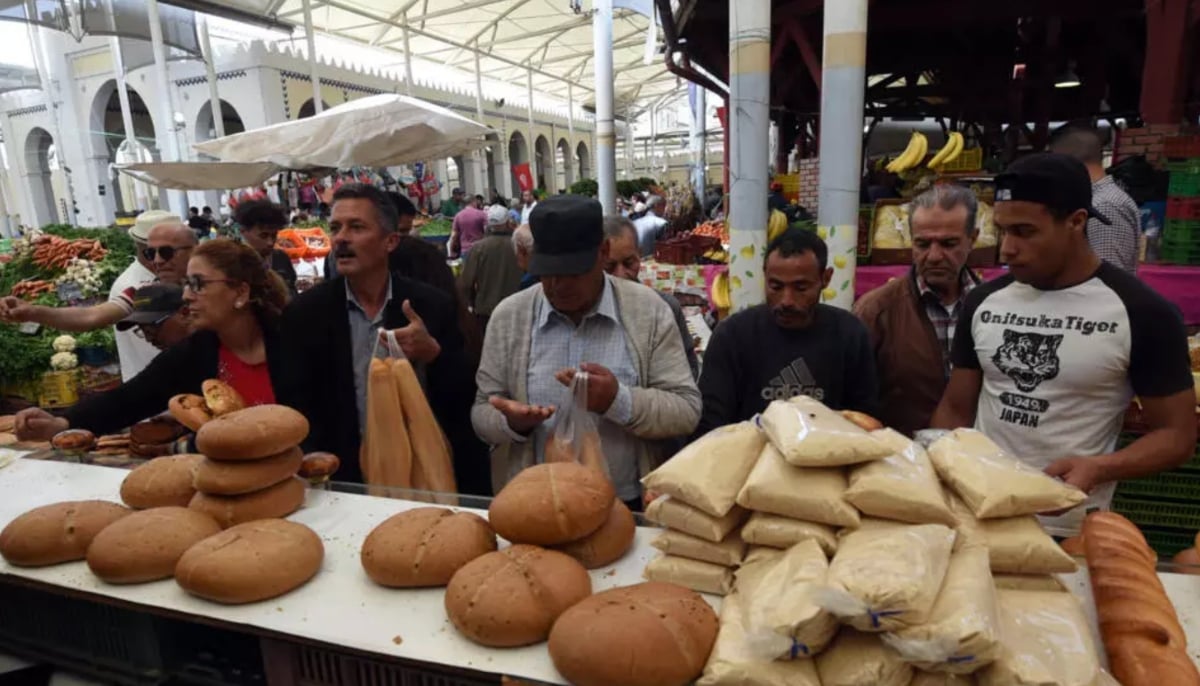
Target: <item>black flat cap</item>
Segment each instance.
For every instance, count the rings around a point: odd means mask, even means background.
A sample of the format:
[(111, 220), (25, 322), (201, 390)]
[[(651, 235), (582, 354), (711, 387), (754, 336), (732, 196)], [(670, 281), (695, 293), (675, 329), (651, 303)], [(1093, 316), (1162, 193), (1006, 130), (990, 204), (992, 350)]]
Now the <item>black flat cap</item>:
[(599, 201), (576, 195), (558, 195), (538, 202), (530, 214), (529, 222), (534, 241), (534, 246), (529, 265), (529, 272), (536, 276), (570, 276), (584, 274), (595, 266), (599, 249), (604, 239), (603, 226), (603, 211)]

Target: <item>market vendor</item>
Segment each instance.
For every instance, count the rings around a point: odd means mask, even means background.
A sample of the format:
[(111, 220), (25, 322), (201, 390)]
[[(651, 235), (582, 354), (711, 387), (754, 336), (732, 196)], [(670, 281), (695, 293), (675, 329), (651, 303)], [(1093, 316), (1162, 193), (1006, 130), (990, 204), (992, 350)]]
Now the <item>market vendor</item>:
[(522, 469), (543, 460), (543, 449), (557, 422), (556, 408), (569, 401), (567, 385), (577, 369), (589, 373), (588, 408), (598, 421), (601, 444), (618, 496), (633, 509), (641, 510), (640, 478), (663, 459), (661, 440), (690, 435), (699, 417), (700, 401), (670, 308), (646, 286), (606, 276), (603, 269), (608, 257), (601, 206), (596, 200), (563, 194), (541, 201), (530, 215), (534, 246), (529, 267), (542, 283), (519, 292), (500, 303), (490, 319), (477, 381), (479, 388), (471, 415), (478, 436), (493, 447), (493, 485), (497, 490)]
[(768, 245), (765, 261), (766, 303), (734, 314), (717, 326), (706, 349), (699, 387), (703, 397), (703, 411), (697, 435), (721, 426), (753, 418), (772, 401), (806, 394), (835, 409), (847, 409), (873, 414), (877, 411), (877, 384), (874, 357), (866, 327), (849, 312), (819, 302), (832, 277), (832, 268), (827, 267), (828, 250), (824, 241), (812, 231), (790, 228)]
[[(1087, 504), (1045, 523), (1070, 531), (1077, 529), (1088, 508), (1108, 508), (1118, 480), (1142, 477), (1176, 467), (1191, 458), (1196, 442), (1195, 400), (1184, 325), (1176, 309), (1137, 278), (1100, 259), (1089, 244), (1086, 228), (1090, 217), (1105, 223), (1109, 219), (1092, 208), (1092, 184), (1085, 166), (1077, 160), (1062, 154), (1044, 153), (1025, 156), (996, 178), (995, 222), (1002, 235), (1000, 252), (1011, 273), (974, 289), (967, 297), (953, 343), (951, 379), (931, 424), (938, 428), (974, 426), (1011, 454), (1089, 493)], [(1140, 400), (1149, 432), (1124, 449), (1115, 449), (1125, 412), (1135, 394)]]
[[(159, 355), (139, 375), (112, 390), (84, 400), (66, 411), (64, 417), (56, 417), (38, 408), (23, 410), (16, 417), (16, 434), (23, 440), (46, 440), (66, 428), (84, 428), (98, 435), (113, 432), (166, 411), (170, 397), (180, 394), (201, 394), (203, 381), (216, 378), (234, 387), (248, 405), (273, 403), (280, 378), (296, 372), (283, 366), (279, 348), (278, 321), (287, 296), (282, 280), (266, 269), (258, 253), (249, 247), (229, 239), (212, 239), (196, 248), (187, 266), (183, 295), (194, 332)], [(147, 308), (156, 307), (152, 298), (145, 299)]]
[[(109, 293), (109, 302), (123, 303), (128, 289), (155, 282), (157, 278), (153, 270), (153, 260), (146, 257), (145, 249), (148, 245), (149, 232), (157, 223), (171, 223), (181, 221), (177, 216), (163, 210), (148, 210), (139, 214), (127, 233), (134, 242), (135, 260), (114, 280)], [(134, 329), (123, 330), (118, 326), (115, 331), (114, 338), (123, 382), (127, 382), (144, 369), (158, 354), (160, 349), (179, 341), (183, 337), (170, 338), (167, 333), (160, 333), (158, 339), (161, 345), (152, 344)]]
[(399, 243), (396, 206), (377, 187), (354, 183), (341, 186), (334, 194), (330, 226), (338, 275), (297, 296), (284, 313), (282, 331), (289, 374), (280, 392), (280, 401), (303, 412), (311, 424), (305, 448), (333, 453), (341, 458), (341, 467), (334, 479), (361, 482), (363, 478), (358, 458), (366, 419), (367, 375), (380, 329), (394, 330), (398, 342), (421, 376), (429, 403), (453, 449), (456, 480), (462, 493), (488, 493), (486, 469), (479, 443), (466, 426), (474, 390), (452, 299), (435, 288), (389, 271), (389, 254)]
[(282, 207), (264, 198), (239, 203), (235, 211), (235, 220), (240, 228), (241, 239), (259, 254), (268, 268), (280, 276), (291, 294), (295, 294), (297, 275), (290, 257), (282, 250), (276, 247), (277, 234), (287, 225), (287, 218)]
[(927, 427), (945, 389), (950, 373), (950, 347), (965, 297), (980, 281), (966, 265), (976, 237), (977, 198), (969, 188), (953, 184), (941, 184), (912, 199), (910, 221), (913, 266), (905, 277), (895, 279), (858, 299), (853, 310), (868, 330), (879, 377), (879, 418), (885, 425), (910, 436), (916, 431)]

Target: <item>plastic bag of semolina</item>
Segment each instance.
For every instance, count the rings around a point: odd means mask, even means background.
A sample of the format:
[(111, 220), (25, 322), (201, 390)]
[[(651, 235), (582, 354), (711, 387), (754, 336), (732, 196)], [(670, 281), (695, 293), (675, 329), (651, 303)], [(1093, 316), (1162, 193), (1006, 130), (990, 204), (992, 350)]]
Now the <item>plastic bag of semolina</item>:
[(958, 522), (959, 537), (957, 546), (968, 540), (980, 543), (986, 547), (989, 553), (991, 570), (995, 573), (1037, 575), (1071, 573), (1077, 570), (1077, 562), (1061, 548), (1043, 528), (1035, 516), (1029, 515), (1006, 518), (977, 520), (966, 505), (957, 497), (951, 496), (950, 501), (951, 508)]
[(817, 602), (857, 629), (872, 632), (895, 631), (926, 622), (943, 583), (955, 538), (954, 531), (943, 525), (905, 525), (867, 519), (861, 527), (842, 536), (837, 551), (830, 564), (827, 587), (817, 590)]
[(993, 580), (996, 590), (1019, 590), (1053, 592), (1070, 592), (1057, 577), (1050, 575), (993, 574)]
[(910, 686), (976, 686), (977, 682), (973, 675), (964, 675), (944, 673), (926, 672), (918, 670), (914, 672)]
[(747, 421), (714, 429), (689, 445), (641, 480), (646, 490), (667, 495), (715, 517), (725, 516), (734, 505), (736, 496), (759, 457), (766, 438), (754, 423)]
[(802, 541), (811, 540), (816, 542), (827, 556), (832, 556), (837, 548), (837, 536), (835, 530), (828, 525), (802, 521), (761, 512), (754, 512), (741, 530), (741, 537), (747, 544), (762, 545), (782, 549), (787, 549)]
[(887, 445), (894, 452), (887, 457), (854, 467), (849, 474), (849, 485), (844, 494), (844, 499), (864, 514), (887, 519), (917, 524), (934, 523), (953, 526), (955, 521), (946, 501), (945, 494), (933, 465), (923, 447), (890, 428), (874, 431), (871, 435)]
[(737, 532), (730, 533), (722, 542), (715, 543), (677, 531), (667, 530), (651, 541), (651, 545), (667, 555), (687, 558), (735, 568), (743, 561), (747, 546)]
[(999, 621), (994, 587), (986, 547), (969, 545), (952, 554), (940, 592), (925, 623), (883, 635), (884, 642), (915, 666), (924, 670), (966, 674), (973, 673), (994, 660), (999, 650)]
[(1080, 490), (1055, 479), (1009, 455), (983, 434), (971, 429), (959, 429), (934, 441), (929, 448), (929, 454), (941, 479), (950, 485), (978, 519), (1019, 516), (1072, 508), (1086, 500), (1086, 495)]
[(702, 677), (696, 682), (698, 686), (821, 686), (814, 662), (810, 660), (797, 660), (779, 661), (763, 659), (756, 656), (747, 641), (744, 625), (741, 594), (738, 592), (723, 598), (720, 619), (720, 626), (715, 645), (706, 665)]
[(1096, 649), (1090, 627), (1078, 599), (1071, 593), (1009, 590), (998, 590), (997, 595), (1002, 637), (1001, 649), (995, 662), (978, 673), (979, 686), (1024, 686), (1031, 683), (1040, 686), (1092, 686), (1103, 682)]
[(879, 636), (860, 632), (848, 627), (843, 627), (832, 644), (816, 658), (817, 667), (822, 686), (908, 686), (914, 670), (898, 654), (883, 644)]
[(834, 526), (858, 526), (860, 519), (858, 511), (843, 499), (846, 488), (846, 477), (842, 468), (800, 468), (788, 464), (774, 446), (768, 442), (737, 497), (737, 503), (746, 509), (779, 515), (798, 520), (827, 524)]
[(664, 555), (656, 558), (647, 564), (643, 572), (644, 578), (648, 580), (675, 584), (698, 592), (724, 596), (733, 590), (733, 571), (727, 567), (707, 562), (669, 555)]
[(825, 649), (838, 630), (838, 619), (814, 602), (811, 592), (826, 583), (828, 564), (825, 554), (815, 542), (810, 540), (799, 543), (775, 557), (743, 565), (736, 573), (735, 585), (742, 599), (744, 613), (743, 626), (752, 651), (763, 659), (793, 659), (813, 657)]
[(772, 401), (760, 416), (759, 422), (768, 438), (788, 463), (800, 467), (837, 467), (885, 458), (892, 453), (891, 449), (860, 427), (815, 399), (801, 395), (785, 401)]
[(686, 533), (714, 543), (720, 543), (747, 518), (748, 513), (740, 507), (734, 507), (723, 517), (714, 517), (665, 495), (656, 499), (647, 506), (644, 515), (647, 520), (665, 527)]

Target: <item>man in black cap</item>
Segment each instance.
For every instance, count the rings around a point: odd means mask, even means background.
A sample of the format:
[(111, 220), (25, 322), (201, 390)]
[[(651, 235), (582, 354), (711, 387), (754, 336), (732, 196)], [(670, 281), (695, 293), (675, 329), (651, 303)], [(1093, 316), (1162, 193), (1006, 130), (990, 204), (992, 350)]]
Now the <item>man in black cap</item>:
[(189, 328), (183, 310), (182, 286), (155, 283), (143, 286), (134, 291), (132, 301), (134, 310), (114, 325), (117, 331), (124, 332), (133, 329), (135, 333), (159, 349), (166, 349), (188, 336)]
[(529, 217), (535, 244), (528, 268), (542, 282), (508, 297), (497, 306), (490, 319), (477, 378), (478, 391), (472, 413), (475, 432), (493, 447), (493, 485), (497, 490), (521, 469), (544, 460), (544, 449), (570, 399), (567, 387), (577, 370), (588, 373), (587, 409), (598, 427), (603, 451), (619, 498), (633, 509), (641, 509), (639, 478), (663, 460), (662, 440), (688, 435), (697, 425), (701, 403), (670, 308), (652, 290), (640, 284), (609, 277), (604, 272), (608, 249), (604, 240), (602, 208), (597, 201), (577, 196), (555, 196), (538, 203)]
[[(1062, 534), (1077, 530), (1087, 509), (1108, 508), (1117, 481), (1145, 476), (1176, 467), (1191, 457), (1196, 440), (1195, 401), (1184, 326), (1178, 311), (1135, 277), (1097, 258), (1085, 236), (1089, 217), (1106, 224), (1109, 219), (1091, 208), (1092, 185), (1084, 164), (1063, 154), (1043, 153), (1021, 158), (996, 179), (995, 223), (1002, 233), (1001, 254), (1011, 273), (973, 290), (964, 304), (952, 350), (953, 373), (932, 423), (937, 429), (974, 426), (1014, 456), (1089, 493), (1086, 505), (1046, 521)], [(1139, 397), (1150, 432), (1127, 447), (1115, 450), (1124, 414), (1133, 396)]]

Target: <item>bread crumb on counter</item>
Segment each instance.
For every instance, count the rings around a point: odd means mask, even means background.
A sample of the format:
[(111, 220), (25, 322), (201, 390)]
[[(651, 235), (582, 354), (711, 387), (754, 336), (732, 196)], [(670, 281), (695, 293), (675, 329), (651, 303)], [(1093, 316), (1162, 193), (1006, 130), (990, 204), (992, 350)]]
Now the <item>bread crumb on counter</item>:
[(397, 635), (392, 638), (392, 642), (396, 645), (401, 645), (403, 642), (403, 638), (399, 635)]

